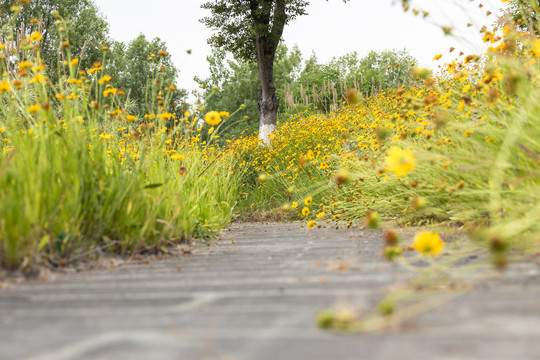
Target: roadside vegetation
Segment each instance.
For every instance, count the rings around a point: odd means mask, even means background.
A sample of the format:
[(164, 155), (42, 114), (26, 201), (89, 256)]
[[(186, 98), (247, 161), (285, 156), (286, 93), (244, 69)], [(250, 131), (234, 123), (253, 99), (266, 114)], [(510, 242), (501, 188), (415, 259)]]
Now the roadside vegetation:
[[(201, 139), (202, 123), (174, 103), (177, 93), (176, 86), (166, 83), (170, 76), (166, 67), (169, 54), (164, 50), (149, 53), (144, 65), (149, 75), (139, 102), (134, 106), (125, 90), (120, 89), (105, 70), (109, 52), (108, 45), (101, 48), (103, 63), (96, 61), (91, 68), (83, 69), (79, 58), (72, 55), (66, 21), (56, 12), (54, 20), (58, 35), (58, 68), (54, 72), (41, 56), (42, 23), (35, 18), (30, 21), (25, 33), (13, 26), (22, 7), (16, 5), (11, 8), (11, 22), (4, 26), (0, 46), (0, 177), (0, 264), (10, 269), (31, 269), (36, 265), (46, 263), (58, 265), (99, 248), (120, 252), (148, 249), (165, 249), (166, 245), (193, 237), (207, 239), (230, 222), (241, 174), (232, 172), (233, 158), (214, 145), (210, 134)], [(137, 39), (139, 45), (145, 39)]]

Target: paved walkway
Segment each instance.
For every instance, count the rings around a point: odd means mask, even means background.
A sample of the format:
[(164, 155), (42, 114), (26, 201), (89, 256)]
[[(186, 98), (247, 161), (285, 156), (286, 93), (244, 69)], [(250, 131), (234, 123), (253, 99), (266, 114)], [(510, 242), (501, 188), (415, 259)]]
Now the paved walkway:
[(315, 322), (316, 312), (340, 303), (370, 310), (389, 286), (402, 283), (410, 276), (397, 265), (390, 265), (380, 259), (381, 237), (377, 232), (352, 230), (304, 230), (297, 224), (243, 224), (233, 226), (216, 245), (195, 247), (193, 254), (142, 264), (129, 263), (109, 269), (62, 275), (54, 282), (28, 282), (0, 293), (0, 359), (294, 359), (540, 359), (540, 266), (532, 262), (514, 267), (498, 281), (491, 280), (482, 286), (410, 322), (406, 328), (374, 334), (341, 335), (317, 329)]

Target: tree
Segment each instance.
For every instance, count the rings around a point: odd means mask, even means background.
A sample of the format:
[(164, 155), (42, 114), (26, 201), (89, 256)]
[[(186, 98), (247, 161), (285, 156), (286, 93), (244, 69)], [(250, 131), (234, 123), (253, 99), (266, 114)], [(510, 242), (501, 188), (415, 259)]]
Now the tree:
[(211, 45), (230, 51), (236, 56), (245, 60), (256, 59), (260, 86), (260, 94), (258, 102), (258, 108), (260, 116), (259, 135), (260, 139), (267, 144), (269, 143), (268, 135), (275, 129), (279, 105), (274, 80), (274, 63), (276, 51), (286, 25), (298, 16), (306, 14), (305, 9), (309, 2), (304, 0), (212, 0), (204, 3), (200, 7), (210, 10), (212, 15), (201, 20), (204, 24), (216, 31), (208, 41)]
[(167, 95), (171, 96), (171, 104), (180, 103), (186, 94), (185, 90), (173, 89), (176, 85), (177, 70), (174, 66), (170, 55), (164, 42), (158, 38), (148, 41), (142, 33), (127, 45), (121, 42), (114, 42), (111, 47), (109, 58), (105, 67), (105, 72), (112, 77), (116, 87), (121, 89), (128, 93), (133, 113), (141, 115), (158, 111), (153, 107), (158, 96), (157, 103)]
[(94, 62), (102, 60), (101, 46), (109, 42), (108, 30), (109, 26), (104, 17), (99, 11), (91, 0), (47, 0), (31, 1), (27, 3), (13, 0), (0, 2), (0, 24), (5, 24), (1, 32), (7, 36), (7, 24), (11, 21), (13, 13), (10, 9), (12, 5), (23, 3), (22, 10), (15, 19), (15, 27), (25, 38), (40, 28), (44, 38), (40, 41), (42, 59), (52, 70), (55, 75), (57, 68), (61, 35), (53, 12), (57, 11), (59, 16), (65, 21), (65, 32), (63, 36), (64, 40), (68, 40), (71, 53), (75, 57), (81, 57), (80, 62), (82, 70), (90, 68)]
[[(204, 86), (204, 90), (194, 94), (201, 98), (208, 98), (205, 106), (207, 110), (224, 111), (233, 111), (237, 109), (243, 104), (246, 108), (241, 112), (241, 116), (247, 116), (247, 121), (237, 121), (240, 119), (230, 119), (238, 125), (225, 127), (224, 136), (231, 137), (237, 135), (246, 130), (256, 130), (259, 124), (256, 123), (258, 111), (257, 99), (259, 95), (259, 84), (257, 63), (252, 60), (245, 60), (238, 57), (227, 61), (227, 51), (213, 47), (211, 55), (207, 57), (210, 71), (210, 77), (203, 79), (196, 77), (196, 81)], [(276, 51), (274, 63), (274, 75), (276, 87), (276, 96), (280, 102), (283, 100), (284, 86), (297, 80), (302, 60), (299, 48), (295, 46), (289, 51), (285, 44), (280, 43)], [(212, 88), (218, 87), (221, 91), (212, 94)]]

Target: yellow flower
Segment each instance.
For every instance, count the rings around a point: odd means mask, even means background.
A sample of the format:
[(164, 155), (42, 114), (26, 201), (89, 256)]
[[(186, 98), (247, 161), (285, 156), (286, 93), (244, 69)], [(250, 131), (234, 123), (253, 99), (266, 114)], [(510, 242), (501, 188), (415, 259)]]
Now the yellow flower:
[(28, 82), (33, 83), (41, 82), (45, 81), (45, 78), (41, 75), (38, 73), (39, 74), (35, 74), (35, 76)]
[(173, 160), (184, 160), (184, 156), (180, 154), (174, 154), (169, 157)]
[(70, 65), (72, 67), (76, 66), (79, 62), (79, 59), (77, 58), (75, 58), (71, 60)]
[(133, 122), (138, 119), (137, 118), (137, 117), (133, 115), (128, 115), (130, 114), (126, 115), (126, 120), (129, 122)]
[(10, 83), (6, 81), (2, 81), (1, 83), (0, 81), (0, 93), (5, 93), (11, 91), (12, 87)]
[(438, 255), (444, 247), (444, 243), (439, 237), (439, 233), (424, 232), (416, 234), (414, 239), (413, 248), (417, 251), (421, 253), (422, 255), (427, 256)]
[(297, 208), (298, 204), (298, 202), (294, 201), (292, 204), (292, 208)]
[(211, 127), (208, 131), (208, 133), (209, 135), (213, 133), (214, 129), (214, 127)]
[(433, 60), (436, 60), (434, 61), (441, 59), (442, 58), (442, 54), (439, 54), (435, 56)]
[(222, 111), (219, 113), (220, 117), (224, 119), (229, 117), (230, 116), (229, 112), (223, 111)]
[(314, 152), (311, 150), (309, 150), (306, 155), (306, 158), (309, 160), (313, 160), (314, 158)]
[(159, 118), (163, 121), (173, 118), (175, 116), (171, 113), (163, 113), (159, 115)]
[(26, 69), (32, 67), (33, 64), (29, 61), (28, 60), (24, 61), (18, 64), (19, 71), (20, 70)]
[(305, 205), (308, 206), (312, 203), (312, 197), (309, 197), (305, 199), (304, 202)]
[(319, 219), (325, 216), (325, 212), (321, 212), (317, 214), (316, 217)]
[(29, 38), (31, 42), (33, 42), (40, 41), (43, 37), (43, 35), (42, 34), (38, 32), (33, 32)]
[(33, 114), (37, 112), (38, 110), (39, 112), (40, 106), (36, 104), (33, 105), (29, 106), (27, 109), (29, 112)]
[(307, 226), (310, 230), (311, 229), (316, 225), (316, 222), (312, 220), (313, 221), (309, 221), (307, 224)]
[(210, 111), (205, 116), (205, 122), (211, 126), (215, 126), (217, 125), (221, 122), (221, 118), (219, 113), (215, 111)]
[(99, 80), (98, 81), (99, 84), (103, 84), (108, 82), (112, 80), (112, 78), (110, 76), (106, 75), (104, 76)]
[(302, 215), (304, 216), (308, 216), (309, 214), (309, 209), (308, 207), (304, 207), (302, 210)]
[(328, 166), (327, 162), (322, 162), (319, 167), (319, 169), (324, 169), (328, 168)]
[(402, 177), (414, 169), (415, 165), (415, 159), (413, 153), (409, 150), (404, 150), (400, 148), (396, 147), (391, 147), (385, 160), (385, 162), (389, 170), (395, 173), (398, 177)]
[(103, 95), (104, 97), (108, 97), (111, 94), (116, 94), (117, 90), (116, 88), (111, 88), (109, 89), (108, 89), (104, 91), (103, 90)]

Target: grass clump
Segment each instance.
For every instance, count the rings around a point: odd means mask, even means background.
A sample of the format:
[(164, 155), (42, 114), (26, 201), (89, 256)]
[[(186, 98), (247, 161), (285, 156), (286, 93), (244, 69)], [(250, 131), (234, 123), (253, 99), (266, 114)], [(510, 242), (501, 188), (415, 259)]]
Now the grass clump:
[[(240, 175), (231, 172), (236, 160), (212, 144), (210, 135), (202, 135), (202, 125), (187, 112), (176, 114), (169, 95), (175, 90), (154, 80), (147, 88), (155, 101), (146, 107), (147, 114), (140, 117), (130, 114), (130, 103), (122, 90), (114, 87), (114, 80), (103, 72), (103, 65), (97, 62), (92, 69), (79, 69), (79, 59), (70, 57), (68, 39), (61, 39), (58, 78), (50, 78), (47, 68), (41, 59), (39, 43), (42, 36), (38, 31), (17, 43), (7, 27), (4, 34), (0, 62), (0, 219), (0, 264), (11, 269), (30, 267), (39, 262), (43, 255), (66, 258), (105, 245), (116, 251), (126, 252), (148, 247), (159, 247), (171, 241), (178, 241), (193, 237), (209, 237), (231, 221)], [(57, 26), (64, 27), (63, 20), (58, 17)]]

